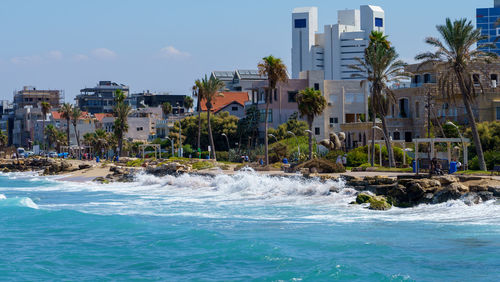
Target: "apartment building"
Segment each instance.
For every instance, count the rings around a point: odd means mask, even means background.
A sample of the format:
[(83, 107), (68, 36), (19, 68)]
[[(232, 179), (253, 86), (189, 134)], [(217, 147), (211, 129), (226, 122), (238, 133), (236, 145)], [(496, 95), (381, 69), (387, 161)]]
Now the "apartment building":
[(113, 111), (113, 107), (115, 103), (115, 92), (118, 90), (122, 90), (127, 97), (129, 93), (129, 87), (125, 85), (109, 81), (101, 81), (94, 87), (81, 89), (80, 94), (76, 96), (75, 100), (78, 107), (83, 111), (88, 112), (92, 114), (99, 113), (110, 113)]

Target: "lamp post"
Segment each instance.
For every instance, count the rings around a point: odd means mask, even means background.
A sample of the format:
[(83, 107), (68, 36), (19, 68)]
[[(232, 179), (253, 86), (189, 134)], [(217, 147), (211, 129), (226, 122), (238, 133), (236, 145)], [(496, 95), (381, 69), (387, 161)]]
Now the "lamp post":
[(172, 149), (171, 148), (172, 153), (172, 157), (174, 157), (174, 143), (173, 139), (169, 138), (171, 137), (167, 137), (165, 138), (171, 141), (171, 145)]
[(179, 119), (179, 147), (178, 156), (181, 157), (182, 157), (182, 145), (181, 124), (181, 108), (179, 102), (177, 102), (178, 115)]
[(228, 138), (228, 136), (224, 133), (220, 134), (225, 137), (226, 141), (227, 141), (228, 151), (230, 150), (230, 144)]
[(464, 139), (462, 134), (461, 134), (460, 130), (457, 125), (450, 121), (449, 121), (445, 124), (448, 125), (453, 126), (457, 131), (460, 137), (462, 145), (462, 149), (464, 154), (464, 170), (465, 170), (469, 169), (466, 167), (468, 162), (467, 161), (467, 157), (465, 151), (466, 153)]
[(317, 140), (315, 136), (314, 137), (314, 133), (310, 130), (306, 130), (304, 131), (308, 133), (315, 138), (314, 139), (316, 146), (316, 150), (318, 154), (319, 151), (319, 146), (317, 146)]
[(287, 131), (287, 133), (293, 135), (296, 141), (298, 150), (298, 158), (300, 158), (300, 146), (296, 135), (291, 131)]
[(268, 134), (269, 137), (273, 137), (276, 141), (277, 143), (278, 141), (277, 137), (273, 134)]

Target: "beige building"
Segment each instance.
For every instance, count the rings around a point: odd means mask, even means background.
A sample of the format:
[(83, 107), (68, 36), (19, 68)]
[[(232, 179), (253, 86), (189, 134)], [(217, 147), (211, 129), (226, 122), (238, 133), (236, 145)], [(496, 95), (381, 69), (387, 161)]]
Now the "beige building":
[[(427, 136), (428, 118), (429, 114), (432, 125), (442, 125), (448, 121), (461, 125), (468, 125), (469, 121), (467, 115), (462, 99), (461, 93), (458, 87), (455, 91), (456, 95), (450, 100), (438, 89), (438, 84), (439, 74), (431, 64), (419, 67), (418, 64), (408, 65), (407, 69), (412, 75), (410, 87), (404, 88), (394, 89), (394, 93), (396, 98), (396, 103), (392, 105), (390, 113), (388, 117), (388, 126), (390, 134), (394, 140), (402, 140), (411, 141), (412, 138), (422, 138)], [(500, 120), (500, 90), (497, 86), (500, 73), (500, 61), (486, 65), (476, 66), (473, 75), (473, 79), (476, 93), (478, 94), (473, 104), (473, 111), (477, 122)], [(427, 109), (427, 104), (431, 105)]]

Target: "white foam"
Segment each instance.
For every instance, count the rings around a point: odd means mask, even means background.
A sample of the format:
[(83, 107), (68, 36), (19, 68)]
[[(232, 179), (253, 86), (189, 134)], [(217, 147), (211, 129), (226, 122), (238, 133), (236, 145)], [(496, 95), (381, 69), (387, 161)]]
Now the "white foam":
[(4, 194), (0, 194), (0, 200), (2, 200), (6, 199), (6, 196)]

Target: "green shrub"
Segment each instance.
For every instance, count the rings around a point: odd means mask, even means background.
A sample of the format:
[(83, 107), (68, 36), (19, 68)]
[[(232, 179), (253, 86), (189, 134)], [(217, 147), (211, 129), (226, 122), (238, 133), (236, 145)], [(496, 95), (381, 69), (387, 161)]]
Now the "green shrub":
[[(493, 169), (495, 165), (500, 165), (500, 151), (485, 151), (484, 156), (486, 164), (488, 170), (492, 170)], [(469, 169), (472, 170), (478, 170), (480, 169), (479, 164), (478, 157), (476, 156), (469, 161)]]
[(143, 166), (141, 165), (145, 162), (144, 161), (143, 159), (137, 159), (135, 160), (131, 160), (126, 163), (127, 166), (130, 167), (138, 167)]
[(199, 170), (208, 169), (214, 167), (214, 164), (212, 162), (206, 161), (199, 161), (192, 164), (192, 168), (195, 170)]
[(216, 153), (217, 161), (229, 161), (229, 152), (225, 151), (217, 151)]

